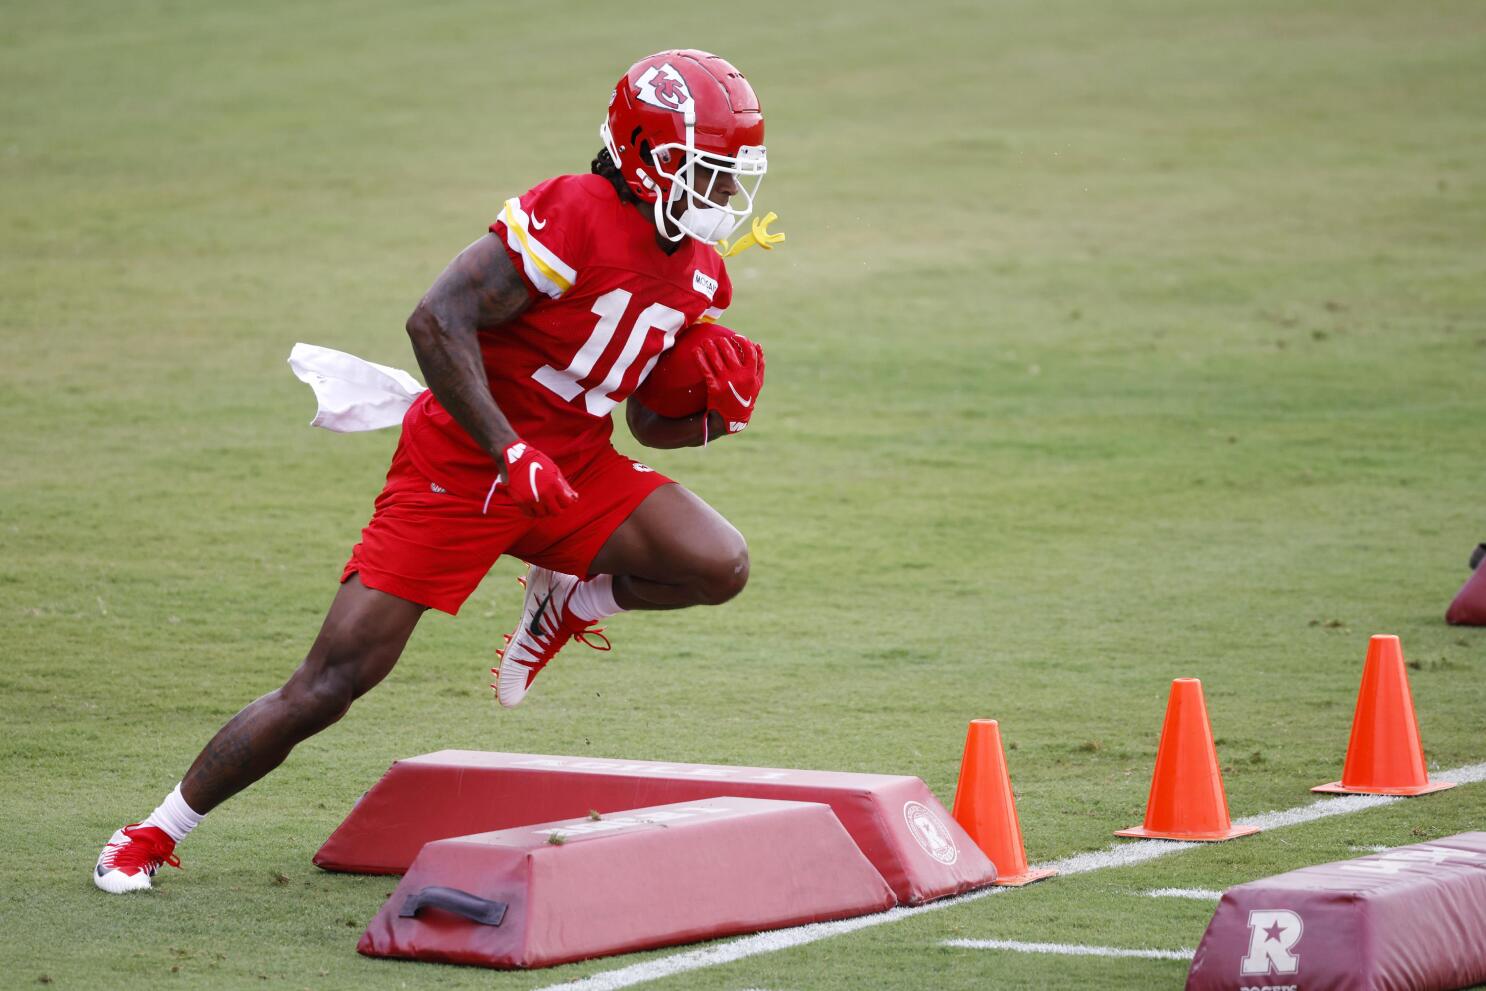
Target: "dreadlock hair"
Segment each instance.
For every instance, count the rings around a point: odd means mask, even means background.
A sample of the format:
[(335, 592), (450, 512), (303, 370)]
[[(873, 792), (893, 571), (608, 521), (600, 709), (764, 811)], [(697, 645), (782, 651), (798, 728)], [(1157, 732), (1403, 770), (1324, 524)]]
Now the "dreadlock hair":
[(608, 180), (615, 189), (617, 194), (622, 201), (630, 203), (640, 203), (639, 199), (629, 187), (607, 148), (601, 148), (591, 162), (591, 172)]

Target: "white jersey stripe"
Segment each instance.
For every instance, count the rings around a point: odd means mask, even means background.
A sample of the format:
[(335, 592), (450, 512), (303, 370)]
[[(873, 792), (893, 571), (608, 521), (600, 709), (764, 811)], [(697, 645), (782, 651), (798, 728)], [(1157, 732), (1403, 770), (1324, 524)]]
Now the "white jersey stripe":
[(559, 298), (576, 282), (577, 272), (539, 241), (531, 232), (529, 217), (520, 205), (519, 199), (514, 197), (505, 202), (503, 217), (507, 230), (507, 245), (521, 256), (525, 273), (532, 284), (549, 297)]

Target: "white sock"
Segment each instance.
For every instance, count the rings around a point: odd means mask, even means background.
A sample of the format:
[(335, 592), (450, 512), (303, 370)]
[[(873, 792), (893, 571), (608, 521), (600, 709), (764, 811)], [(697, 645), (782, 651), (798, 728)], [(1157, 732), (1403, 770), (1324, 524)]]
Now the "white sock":
[(613, 592), (613, 575), (602, 574), (578, 584), (568, 600), (567, 607), (571, 613), (581, 619), (594, 622), (625, 611), (616, 601)]
[(164, 800), (141, 824), (160, 828), (175, 841), (179, 842), (201, 822), (205, 815), (195, 812), (184, 800), (179, 783)]

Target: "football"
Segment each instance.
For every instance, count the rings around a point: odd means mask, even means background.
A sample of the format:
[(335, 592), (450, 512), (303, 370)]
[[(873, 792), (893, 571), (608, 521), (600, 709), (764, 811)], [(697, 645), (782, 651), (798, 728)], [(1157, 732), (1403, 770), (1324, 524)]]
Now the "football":
[(662, 354), (646, 378), (634, 392), (635, 398), (644, 406), (663, 417), (682, 418), (702, 412), (705, 407), (706, 389), (696, 355), (699, 348), (705, 341), (717, 338), (733, 338), (739, 336), (728, 328), (716, 323), (698, 323), (682, 330), (671, 349)]

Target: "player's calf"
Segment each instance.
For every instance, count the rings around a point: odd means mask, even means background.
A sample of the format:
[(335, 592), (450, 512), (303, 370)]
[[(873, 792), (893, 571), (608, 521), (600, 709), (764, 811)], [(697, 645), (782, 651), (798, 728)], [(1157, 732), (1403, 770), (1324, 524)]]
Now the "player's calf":
[(162, 865), (179, 866), (173, 849), (212, 809), (276, 768), (298, 743), (339, 720), (357, 697), (374, 687), (390, 672), (426, 606), (369, 588), (354, 574), (341, 586), (310, 652), (284, 685), (249, 704), (220, 729), (193, 762), (182, 781), (145, 820), (116, 831), (101, 852), (93, 874), (96, 886), (113, 894), (150, 889), (150, 880)]

